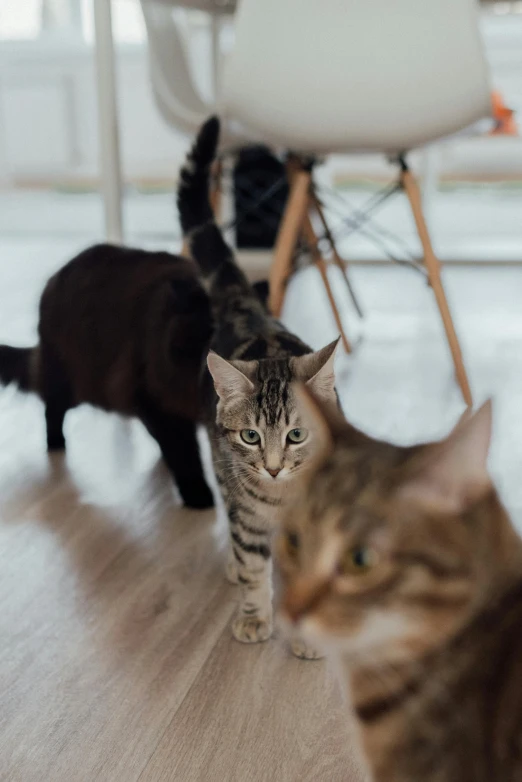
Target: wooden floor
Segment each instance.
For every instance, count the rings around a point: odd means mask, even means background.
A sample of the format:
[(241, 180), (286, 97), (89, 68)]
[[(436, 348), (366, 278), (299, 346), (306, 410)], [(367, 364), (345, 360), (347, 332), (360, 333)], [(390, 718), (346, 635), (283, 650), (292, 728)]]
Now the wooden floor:
[[(359, 782), (362, 778), (335, 684), (324, 662), (304, 662), (291, 657), (280, 637), (251, 648), (234, 642), (228, 629), (236, 594), (223, 578), (223, 522), (212, 512), (199, 513), (181, 510), (155, 446), (140, 427), (85, 407), (69, 414), (66, 425), (68, 457), (47, 459), (41, 403), (7, 389), (0, 391), (0, 781), (5, 782), (95, 782)], [(369, 431), (406, 443), (443, 432), (462, 410), (430, 292), (411, 271), (372, 268), (355, 270), (354, 279), (369, 314), (356, 355), (339, 363), (339, 384), (346, 412)], [(519, 520), (522, 507), (522, 270), (454, 269), (447, 275), (477, 398), (495, 395), (496, 429), (492, 468), (507, 502)], [(0, 259), (0, 340), (30, 344), (35, 324), (34, 303), (44, 278), (62, 258), (10, 247)], [(331, 338), (334, 329), (312, 270), (294, 279), (285, 316), (294, 328), (317, 346)], [(346, 325), (356, 338), (353, 315), (346, 307)], [(340, 280), (333, 277), (340, 302), (346, 297)]]

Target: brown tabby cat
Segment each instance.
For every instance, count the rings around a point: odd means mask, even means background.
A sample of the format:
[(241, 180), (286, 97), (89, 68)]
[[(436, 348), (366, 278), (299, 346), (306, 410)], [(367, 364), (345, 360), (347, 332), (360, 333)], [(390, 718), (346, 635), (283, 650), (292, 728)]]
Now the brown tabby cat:
[(321, 442), (321, 452), (302, 486), (302, 493), (287, 513), (276, 549), (283, 582), (282, 613), (287, 622), (337, 661), (360, 731), (364, 752), (374, 782), (520, 782), (522, 778), (522, 544), (489, 478), (486, 465), (491, 429), (491, 404), (464, 420), (443, 442), (404, 448), (373, 440), (360, 433), (308, 391), (302, 391), (307, 421)]
[(214, 219), (209, 202), (209, 178), (219, 139), (220, 126), (217, 117), (211, 117), (202, 127), (181, 173), (178, 196), (181, 223), (191, 256), (197, 264), (210, 298), (214, 325), (208, 364), (209, 371), (204, 380), (206, 391), (205, 418), (211, 444), (214, 467), (228, 515), (230, 536), (227, 578), (240, 586), (240, 604), (231, 628), (236, 639), (246, 644), (268, 640), (273, 630), (271, 539), (282, 509), (291, 499), (294, 481), (313, 452), (313, 443), (301, 422), (291, 382), (299, 379), (332, 405), (337, 405), (334, 372), (334, 357), (337, 340), (315, 352), (270, 315), (240, 268)]
[(57, 272), (47, 284), (40, 301), (39, 344), (31, 349), (0, 345), (0, 383), (15, 382), (21, 390), (37, 392), (44, 401), (48, 450), (65, 449), (63, 424), (66, 411), (85, 402), (107, 410), (138, 417), (157, 441), (186, 505), (195, 508), (212, 507), (214, 498), (204, 478), (196, 436), (196, 421), (199, 415), (199, 379), (212, 331), (209, 300), (198, 279), (195, 265), (186, 259), (163, 252), (151, 252), (100, 244), (81, 253)]

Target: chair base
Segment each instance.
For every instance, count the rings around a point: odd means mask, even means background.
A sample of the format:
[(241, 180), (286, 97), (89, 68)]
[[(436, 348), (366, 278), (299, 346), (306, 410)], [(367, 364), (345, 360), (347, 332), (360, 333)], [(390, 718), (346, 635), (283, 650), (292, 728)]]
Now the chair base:
[[(311, 166), (306, 166), (292, 158), (288, 166), (290, 185), (290, 195), (277, 238), (269, 280), (270, 284), (269, 306), (276, 317), (281, 315), (287, 283), (292, 273), (294, 258), (299, 238), (303, 236), (310, 248), (314, 263), (319, 271), (329, 299), (330, 305), (346, 351), (351, 352), (351, 345), (346, 335), (327, 275), (327, 265), (318, 247), (318, 238), (313, 227), (311, 212), (316, 211), (332, 251), (332, 260), (342, 271), (352, 301), (359, 315), (363, 314), (346, 273), (346, 264), (339, 255), (313, 184)], [(460, 346), (453, 322), (440, 274), (440, 263), (434, 253), (422, 208), (420, 192), (415, 178), (402, 157), (400, 183), (409, 201), (424, 253), (424, 261), (430, 286), (432, 287), (442, 320), (453, 361), (457, 380), (464, 400), (468, 407), (472, 407), (472, 396)]]
[(311, 252), (314, 264), (319, 272), (328, 297), (331, 310), (345, 350), (350, 354), (352, 347), (344, 327), (329, 280), (327, 270), (328, 266), (319, 249), (318, 236), (314, 228), (312, 217), (316, 214), (322, 225), (331, 248), (333, 262), (339, 267), (346, 282), (350, 295), (358, 313), (362, 316), (362, 311), (346, 273), (346, 265), (339, 255), (314, 186), (311, 165), (305, 166), (296, 158), (289, 158), (287, 168), (290, 185), (290, 193), (286, 209), (280, 227), (274, 251), (274, 256), (269, 278), (270, 286), (269, 306), (275, 316), (280, 317), (284, 300), (286, 285), (292, 272), (294, 258), (299, 239), (304, 238)]

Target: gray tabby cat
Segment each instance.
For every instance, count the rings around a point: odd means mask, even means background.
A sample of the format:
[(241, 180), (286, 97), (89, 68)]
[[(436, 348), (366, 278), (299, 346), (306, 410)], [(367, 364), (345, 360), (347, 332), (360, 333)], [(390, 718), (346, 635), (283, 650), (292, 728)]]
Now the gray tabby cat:
[[(291, 485), (314, 448), (303, 425), (292, 387), (293, 379), (305, 383), (327, 403), (338, 405), (334, 384), (334, 356), (337, 340), (316, 353), (270, 315), (240, 269), (214, 221), (208, 198), (210, 167), (215, 157), (219, 134), (219, 121), (214, 116), (203, 126), (181, 173), (178, 202), (182, 226), (192, 257), (198, 264), (211, 301), (214, 329), (206, 376), (206, 416), (215, 470), (228, 514), (230, 531), (230, 553), (226, 571), (229, 580), (240, 585), (240, 604), (232, 629), (237, 640), (247, 643), (266, 641), (272, 633), (271, 537), (285, 505), (291, 499)], [(308, 650), (296, 644), (295, 652), (307, 656)]]
[(322, 646), (341, 674), (351, 718), (355, 720), (372, 782), (522, 782), (522, 542), (491, 481), (487, 467), (492, 422), (489, 402), (473, 415), (467, 414), (445, 440), (403, 448), (365, 436), (307, 392), (302, 392), (303, 415), (316, 434), (316, 448), (295, 503), (289, 508), (274, 549), (281, 573), (281, 610), (289, 625)]

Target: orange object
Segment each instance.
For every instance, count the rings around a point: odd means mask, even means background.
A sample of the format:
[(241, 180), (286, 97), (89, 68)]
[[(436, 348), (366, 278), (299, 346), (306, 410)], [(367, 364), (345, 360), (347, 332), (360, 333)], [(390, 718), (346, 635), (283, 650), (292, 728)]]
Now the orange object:
[(493, 91), (492, 96), (492, 101), (493, 117), (495, 121), (495, 126), (490, 135), (518, 135), (518, 127), (515, 118), (515, 112), (506, 106), (501, 95), (498, 91)]

